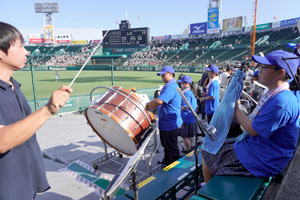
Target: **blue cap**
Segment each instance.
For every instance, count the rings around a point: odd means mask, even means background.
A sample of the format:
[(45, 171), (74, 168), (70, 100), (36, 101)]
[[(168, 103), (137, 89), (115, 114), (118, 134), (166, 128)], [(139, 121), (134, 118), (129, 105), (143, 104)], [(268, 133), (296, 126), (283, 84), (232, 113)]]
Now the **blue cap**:
[(219, 72), (219, 70), (217, 66), (213, 65), (206, 68), (207, 71), (212, 71), (218, 74)]
[(264, 57), (254, 55), (252, 56), (252, 60), (258, 63), (268, 65), (274, 65), (279, 67), (285, 70), (286, 72), (290, 77), (291, 78), (293, 77), (293, 73), (295, 75), (297, 71), (297, 67), (298, 67), (300, 63), (299, 59), (294, 59), (286, 60), (288, 63), (292, 71), (292, 73), (289, 69), (287, 64), (282, 60), (283, 56), (285, 58), (293, 58), (297, 57), (293, 54), (282, 50), (277, 50), (270, 53)]
[(173, 67), (169, 66), (164, 66), (161, 71), (157, 73), (158, 76), (162, 75), (168, 72), (175, 74), (175, 69), (174, 71)]
[(192, 83), (192, 78), (189, 76), (186, 75), (184, 76), (179, 80), (178, 79), (178, 83), (186, 82), (187, 83)]
[(253, 75), (254, 77), (258, 77), (259, 70), (256, 70)]

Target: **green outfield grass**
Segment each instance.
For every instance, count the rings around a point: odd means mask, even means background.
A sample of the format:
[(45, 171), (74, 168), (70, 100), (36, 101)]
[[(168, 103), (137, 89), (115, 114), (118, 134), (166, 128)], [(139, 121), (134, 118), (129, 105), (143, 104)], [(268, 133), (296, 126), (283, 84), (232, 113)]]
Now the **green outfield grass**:
[[(134, 86), (137, 90), (147, 88), (154, 88), (164, 84), (159, 76), (156, 75), (157, 72), (120, 71), (114, 71), (114, 86), (119, 86), (124, 88), (129, 89)], [(34, 71), (35, 82), (37, 99), (46, 99), (50, 97), (53, 91), (57, 89), (63, 85), (69, 85), (78, 72), (79, 71), (59, 71), (61, 79), (61, 82), (55, 82), (56, 74), (55, 76), (55, 71)], [(112, 87), (111, 75), (111, 71), (82, 71), (77, 78), (72, 86), (73, 92), (70, 96), (81, 95), (85, 95), (90, 94), (91, 90), (95, 87), (99, 86)], [(17, 71), (12, 75), (17, 81), (21, 83), (21, 88), (27, 100), (33, 100), (33, 91), (32, 86), (31, 71)], [(197, 73), (183, 73), (190, 76), (191, 76), (194, 82), (198, 82), (202, 75)], [(176, 80), (177, 78), (180, 73), (176, 73)]]

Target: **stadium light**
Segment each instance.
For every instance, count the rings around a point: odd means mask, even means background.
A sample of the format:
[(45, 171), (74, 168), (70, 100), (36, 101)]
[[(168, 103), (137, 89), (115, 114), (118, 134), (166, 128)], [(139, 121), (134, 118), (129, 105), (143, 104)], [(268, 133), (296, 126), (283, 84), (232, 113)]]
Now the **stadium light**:
[(59, 13), (59, 3), (57, 2), (52, 2), (44, 3), (46, 2), (42, 2), (38, 3), (34, 3), (35, 7), (35, 13), (43, 13), (44, 15), (44, 43), (54, 43), (55, 41), (53, 28), (54, 22), (53, 13)]
[(40, 3), (34, 3), (35, 5), (35, 13), (59, 13), (60, 9), (59, 11), (59, 3), (57, 2), (52, 2), (46, 3), (42, 2)]

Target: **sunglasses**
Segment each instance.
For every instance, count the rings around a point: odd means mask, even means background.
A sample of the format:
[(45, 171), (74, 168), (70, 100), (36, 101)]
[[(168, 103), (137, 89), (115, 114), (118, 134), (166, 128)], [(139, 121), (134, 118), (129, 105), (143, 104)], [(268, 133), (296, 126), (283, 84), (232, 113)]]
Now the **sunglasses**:
[(267, 69), (267, 68), (276, 70), (280, 70), (281, 68), (278, 67), (273, 65), (261, 65), (259, 68), (260, 71), (264, 70), (262, 69)]

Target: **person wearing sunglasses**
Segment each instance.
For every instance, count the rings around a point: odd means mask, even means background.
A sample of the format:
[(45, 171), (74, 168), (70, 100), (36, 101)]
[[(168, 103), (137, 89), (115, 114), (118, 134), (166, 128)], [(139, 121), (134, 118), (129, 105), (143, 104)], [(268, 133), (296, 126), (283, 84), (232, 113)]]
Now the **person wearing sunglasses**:
[(239, 123), (245, 129), (244, 133), (236, 138), (226, 140), (220, 150), (215, 154), (211, 154), (205, 151), (201, 152), (203, 159), (203, 171), (205, 182), (209, 181), (214, 175), (235, 175), (246, 176), (265, 177), (274, 176), (280, 173), (287, 165), (292, 158), (297, 145), (299, 130), (299, 119), (300, 111), (299, 104), (296, 97), (290, 89), (288, 81), (295, 75), (299, 64), (299, 59), (289, 59), (285, 61), (281, 58), (294, 58), (295, 54), (280, 50), (272, 52), (264, 57), (253, 55), (252, 60), (257, 63), (261, 64), (258, 75), (260, 83), (264, 85), (268, 88), (268, 92), (262, 96), (258, 104), (252, 113), (247, 117), (239, 107), (237, 102), (235, 105), (235, 115)]

